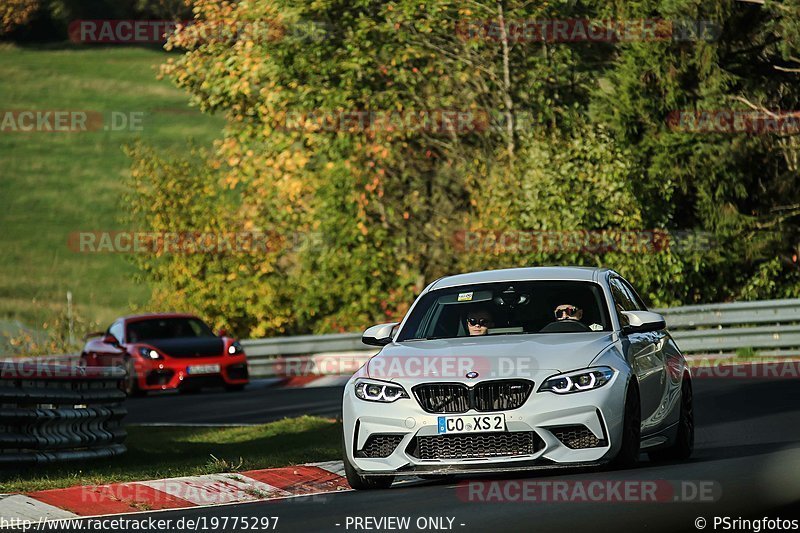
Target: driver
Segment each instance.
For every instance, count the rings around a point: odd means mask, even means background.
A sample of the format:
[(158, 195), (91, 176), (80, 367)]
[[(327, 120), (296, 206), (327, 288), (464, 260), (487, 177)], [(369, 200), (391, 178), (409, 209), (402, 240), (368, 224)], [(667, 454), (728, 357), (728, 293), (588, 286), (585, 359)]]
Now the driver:
[(490, 312), (484, 308), (479, 308), (467, 314), (466, 325), (470, 336), (480, 336), (488, 334), (488, 329), (494, 326), (493, 320)]
[(580, 308), (571, 304), (561, 304), (556, 307), (554, 312), (557, 321), (571, 320), (580, 321), (583, 316), (583, 310)]

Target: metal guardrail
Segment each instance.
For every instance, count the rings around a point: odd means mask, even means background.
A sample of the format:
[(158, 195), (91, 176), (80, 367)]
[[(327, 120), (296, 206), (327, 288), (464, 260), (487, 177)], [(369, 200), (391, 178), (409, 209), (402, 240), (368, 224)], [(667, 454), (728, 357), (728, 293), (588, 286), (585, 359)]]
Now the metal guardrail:
[(20, 466), (70, 460), (83, 460), (120, 455), (127, 450), (123, 444), (126, 434), (121, 422), (127, 411), (123, 405), (125, 394), (119, 386), (126, 375), (124, 369), (108, 368), (89, 368), (24, 361), (5, 360), (0, 368), (0, 424), (3, 428), (0, 438), (0, 466)]
[[(697, 352), (709, 353), (714, 352), (723, 352), (740, 349), (752, 349), (756, 351), (767, 348), (784, 349), (790, 352), (792, 348), (800, 347), (800, 326), (764, 326), (748, 328), (729, 328), (686, 331), (676, 331), (673, 335), (681, 350), (688, 353)], [(795, 353), (799, 353), (796, 348)]]
[(361, 343), (361, 332), (356, 333), (347, 333), (316, 335), (309, 335), (261, 339), (243, 340), (241, 342), (249, 358), (274, 357), (281, 355), (306, 355), (318, 353), (360, 351), (371, 350), (377, 352), (375, 348)]
[[(775, 300), (699, 305), (656, 310), (665, 316), (669, 329), (682, 351), (688, 354), (732, 353), (740, 349), (750, 349), (766, 355), (784, 355), (790, 353), (800, 353), (800, 299)], [(361, 333), (343, 333), (326, 335), (309, 335), (292, 337), (244, 340), (242, 343), (248, 355), (252, 377), (270, 377), (287, 375), (286, 371), (301, 365), (306, 373), (318, 371), (319, 375), (325, 375), (325, 362), (319, 359), (324, 355), (328, 361), (333, 357), (351, 358), (350, 365), (359, 360), (363, 363), (379, 350), (361, 343)]]
[(683, 352), (690, 353), (730, 353), (742, 349), (751, 349), (757, 353), (763, 353), (771, 355), (782, 355), (800, 352), (800, 299), (781, 299), (747, 302), (688, 306), (661, 310), (656, 310), (664, 315), (671, 333)]
[(661, 313), (667, 318), (668, 326), (671, 331), (708, 326), (715, 327), (742, 324), (774, 324), (800, 322), (800, 299), (773, 300), (716, 304), (696, 305), (665, 309), (655, 311)]
[(361, 333), (343, 333), (339, 334), (312, 335), (277, 338), (242, 340), (241, 343), (247, 353), (250, 377), (283, 377), (325, 375), (340, 375), (347, 372), (352, 373), (379, 351), (376, 347), (365, 345), (361, 342)]
[[(361, 333), (340, 333), (342, 334), (309, 335), (248, 340), (241, 341), (248, 358), (249, 372), (251, 377), (283, 377), (317, 375), (337, 375), (355, 363), (354, 371), (378, 351), (375, 347), (364, 345), (361, 341)], [(349, 358), (351, 363), (334, 368), (321, 362), (315, 355), (324, 355), (326, 360)]]
[[(699, 305), (654, 310), (665, 316), (669, 329), (682, 351), (688, 354), (729, 354), (741, 349), (752, 349), (762, 355), (783, 355), (800, 353), (800, 299), (775, 300)], [(341, 374), (366, 362), (378, 349), (361, 343), (361, 332), (243, 340), (241, 342), (247, 352), (251, 377), (276, 377)], [(344, 364), (331, 364), (331, 361), (339, 361)]]

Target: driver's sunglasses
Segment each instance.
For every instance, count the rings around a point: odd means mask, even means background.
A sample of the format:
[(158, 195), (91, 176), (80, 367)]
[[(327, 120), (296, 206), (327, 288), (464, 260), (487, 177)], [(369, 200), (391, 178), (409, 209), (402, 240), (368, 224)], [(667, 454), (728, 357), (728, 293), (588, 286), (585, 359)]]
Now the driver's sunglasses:
[(571, 307), (568, 307), (556, 309), (555, 314), (556, 318), (560, 318), (563, 316), (573, 316), (577, 312), (577, 308), (575, 307), (569, 306)]
[(488, 327), (489, 321), (489, 320), (485, 318), (481, 318), (479, 319), (477, 318), (471, 317), (467, 319), (468, 323), (472, 326), (475, 326)]

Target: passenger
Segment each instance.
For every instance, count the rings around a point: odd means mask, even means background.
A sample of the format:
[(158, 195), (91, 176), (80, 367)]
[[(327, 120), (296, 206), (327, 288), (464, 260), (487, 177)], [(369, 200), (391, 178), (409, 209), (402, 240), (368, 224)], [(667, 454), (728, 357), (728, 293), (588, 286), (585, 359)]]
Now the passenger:
[(487, 335), (489, 328), (494, 326), (491, 314), (487, 309), (477, 309), (477, 310), (470, 312), (466, 320), (466, 325), (470, 336), (478, 336)]

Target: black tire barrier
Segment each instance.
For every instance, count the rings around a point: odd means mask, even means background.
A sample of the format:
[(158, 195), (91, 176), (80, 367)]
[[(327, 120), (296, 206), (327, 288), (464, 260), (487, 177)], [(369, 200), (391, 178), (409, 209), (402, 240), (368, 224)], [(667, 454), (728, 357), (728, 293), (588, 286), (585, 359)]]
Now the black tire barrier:
[(0, 368), (0, 466), (25, 466), (57, 462), (103, 458), (121, 455), (127, 450), (123, 442), (127, 436), (122, 421), (127, 412), (124, 403), (126, 396), (122, 389), (126, 374), (125, 369), (86, 367), (5, 360)]

